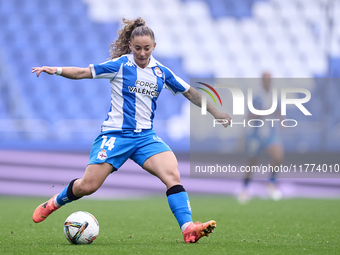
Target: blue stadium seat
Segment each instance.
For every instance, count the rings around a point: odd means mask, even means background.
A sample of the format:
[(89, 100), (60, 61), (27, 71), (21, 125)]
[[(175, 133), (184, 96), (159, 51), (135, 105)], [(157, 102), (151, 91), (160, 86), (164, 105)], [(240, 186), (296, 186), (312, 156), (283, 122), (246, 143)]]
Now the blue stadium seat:
[(233, 7), (234, 7), (235, 16), (238, 18), (243, 18), (252, 16), (251, 15), (251, 3), (246, 0), (242, 0), (237, 1), (233, 1), (234, 5)]
[(12, 14), (16, 12), (18, 7), (17, 1), (13, 0), (14, 1), (0, 1), (0, 17), (5, 15), (8, 14)]
[(23, 22), (23, 20), (20, 14), (16, 13), (10, 13), (12, 14), (5, 13), (3, 16), (2, 21), (5, 22), (0, 25), (6, 30), (14, 33), (16, 31), (20, 32), (20, 30), (24, 29), (25, 25)]
[(330, 58), (329, 61), (329, 67), (330, 67), (328, 76), (334, 78), (340, 78), (340, 58)]
[(225, 4), (223, 0), (206, 0), (209, 6), (213, 17), (215, 18), (219, 18), (225, 16), (227, 16), (229, 12), (229, 10), (227, 10), (227, 6)]
[[(5, 119), (9, 118), (9, 110), (7, 106), (9, 102), (8, 101), (5, 92), (4, 94), (5, 87), (1, 90), (0, 91), (0, 119)], [(4, 84), (4, 82), (0, 79), (1, 84)]]

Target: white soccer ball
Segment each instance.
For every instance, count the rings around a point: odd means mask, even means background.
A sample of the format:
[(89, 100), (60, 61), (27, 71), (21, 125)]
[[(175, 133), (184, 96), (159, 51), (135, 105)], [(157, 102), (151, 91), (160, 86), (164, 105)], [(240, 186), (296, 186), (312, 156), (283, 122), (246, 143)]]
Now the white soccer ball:
[(72, 244), (91, 244), (97, 237), (99, 233), (99, 224), (95, 217), (91, 214), (87, 212), (83, 211), (73, 212), (65, 221), (64, 226), (64, 233), (67, 240)]

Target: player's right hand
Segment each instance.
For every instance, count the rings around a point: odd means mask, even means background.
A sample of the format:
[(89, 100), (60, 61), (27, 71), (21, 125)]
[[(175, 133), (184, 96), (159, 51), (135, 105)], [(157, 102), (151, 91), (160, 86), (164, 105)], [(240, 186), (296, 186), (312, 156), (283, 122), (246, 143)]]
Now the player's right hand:
[(43, 72), (44, 72), (51, 75), (55, 74), (57, 71), (57, 67), (52, 67), (44, 66), (42, 67), (32, 67), (32, 73), (35, 73), (36, 71), (36, 76), (39, 77), (40, 73)]

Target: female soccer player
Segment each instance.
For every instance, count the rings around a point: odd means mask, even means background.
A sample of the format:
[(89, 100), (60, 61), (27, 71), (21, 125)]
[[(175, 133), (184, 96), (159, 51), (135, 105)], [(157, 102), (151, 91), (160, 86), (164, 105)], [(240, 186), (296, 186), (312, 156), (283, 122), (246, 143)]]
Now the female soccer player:
[[(119, 169), (129, 157), (144, 169), (157, 177), (165, 184), (167, 189), (166, 193), (169, 205), (182, 231), (185, 243), (196, 242), (202, 237), (210, 234), (216, 226), (216, 222), (212, 220), (205, 223), (193, 223), (191, 216), (191, 210), (188, 196), (180, 181), (180, 176), (177, 159), (171, 150), (156, 134), (153, 129), (154, 110), (156, 109), (156, 101), (163, 87), (169, 89), (174, 94), (181, 93), (189, 100), (197, 106), (201, 107), (201, 95), (193, 88), (152, 57), (152, 53), (156, 45), (153, 31), (145, 25), (144, 19), (139, 18), (134, 20), (123, 19), (125, 26), (118, 34), (118, 38), (111, 46), (111, 60), (100, 64), (91, 64), (88, 68), (70, 67), (33, 67), (32, 73), (36, 73), (37, 77), (43, 72), (51, 75), (55, 74), (71, 79), (98, 78), (105, 78), (110, 79), (112, 92), (111, 97), (111, 108), (105, 121), (103, 122), (101, 132), (94, 142), (91, 151), (88, 165), (82, 178), (73, 180), (61, 192), (37, 207), (33, 214), (33, 221), (37, 223), (43, 221), (55, 210), (68, 203), (95, 192), (103, 183), (109, 174)], [(228, 114), (220, 112), (208, 103), (207, 110), (217, 119), (230, 119)]]
[[(246, 153), (248, 157), (248, 166), (255, 166), (261, 153), (267, 151), (272, 161), (272, 166), (278, 166), (282, 163), (284, 156), (284, 150), (281, 139), (279, 127), (277, 126), (272, 127), (268, 126), (251, 128), (248, 131), (246, 138)], [(270, 108), (272, 101), (272, 75), (268, 72), (264, 72), (262, 75), (262, 87), (259, 95), (255, 97), (254, 102), (255, 108), (261, 110)], [(283, 197), (281, 191), (277, 188), (275, 172), (272, 172), (267, 186), (269, 195), (274, 200), (279, 200)], [(251, 172), (247, 172), (243, 180), (243, 186), (242, 191), (238, 194), (238, 199), (241, 204), (245, 204), (250, 198), (248, 191), (248, 187), (251, 180)], [(274, 120), (280, 118), (277, 110), (271, 115)], [(260, 119), (260, 116), (249, 113), (249, 119)]]

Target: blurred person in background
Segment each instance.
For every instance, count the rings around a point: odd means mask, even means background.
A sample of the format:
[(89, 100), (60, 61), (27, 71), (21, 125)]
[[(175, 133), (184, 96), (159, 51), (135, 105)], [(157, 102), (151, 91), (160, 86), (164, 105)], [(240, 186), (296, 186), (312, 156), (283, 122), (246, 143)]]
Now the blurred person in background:
[[(246, 136), (246, 154), (248, 158), (248, 165), (250, 168), (257, 165), (259, 156), (264, 152), (267, 152), (271, 160), (270, 164), (274, 167), (278, 166), (282, 163), (284, 156), (284, 150), (280, 135), (280, 126), (276, 124), (273, 125), (266, 122), (262, 127), (249, 127)], [(268, 72), (264, 72), (262, 75), (262, 85), (258, 95), (253, 97), (253, 105), (256, 110), (266, 110), (271, 108), (273, 99), (272, 84), (272, 75)], [(279, 200), (283, 197), (281, 191), (277, 188), (276, 173), (274, 172), (270, 174), (267, 186), (268, 194), (273, 200)], [(243, 180), (243, 186), (241, 191), (238, 196), (239, 203), (245, 204), (250, 198), (248, 189), (251, 179), (251, 172), (247, 172)], [(270, 115), (265, 116), (266, 119), (280, 119), (279, 111), (280, 111), (279, 103), (276, 111)], [(260, 119), (264, 117), (252, 113), (248, 113), (248, 119)], [(260, 124), (253, 124), (260, 126)]]
[[(153, 58), (152, 53), (156, 46), (154, 33), (145, 23), (143, 19), (139, 18), (134, 20), (123, 19), (124, 27), (118, 33), (118, 38), (111, 46), (111, 59), (101, 64), (91, 64), (88, 68), (70, 67), (34, 67), (32, 71), (38, 76), (43, 72), (51, 75), (56, 74), (71, 79), (77, 79), (108, 78), (111, 84), (111, 108), (106, 119), (102, 124), (101, 132), (92, 145), (89, 162), (82, 178), (73, 180), (58, 194), (36, 208), (32, 217), (34, 222), (43, 222), (50, 214), (66, 204), (93, 193), (99, 188), (111, 173), (118, 170), (129, 157), (144, 169), (157, 177), (165, 184), (168, 203), (182, 231), (185, 243), (196, 242), (202, 237), (210, 235), (217, 223), (212, 220), (205, 223), (193, 223), (191, 209), (188, 195), (181, 183), (177, 160), (171, 149), (156, 134), (153, 129), (153, 121), (156, 108), (156, 101), (163, 88), (169, 89), (174, 95), (180, 93), (195, 105), (201, 107), (201, 95), (195, 89), (178, 77), (170, 70)], [(230, 119), (229, 115), (219, 111), (208, 103), (207, 110), (217, 119)], [(150, 226), (158, 223), (150, 222)]]

